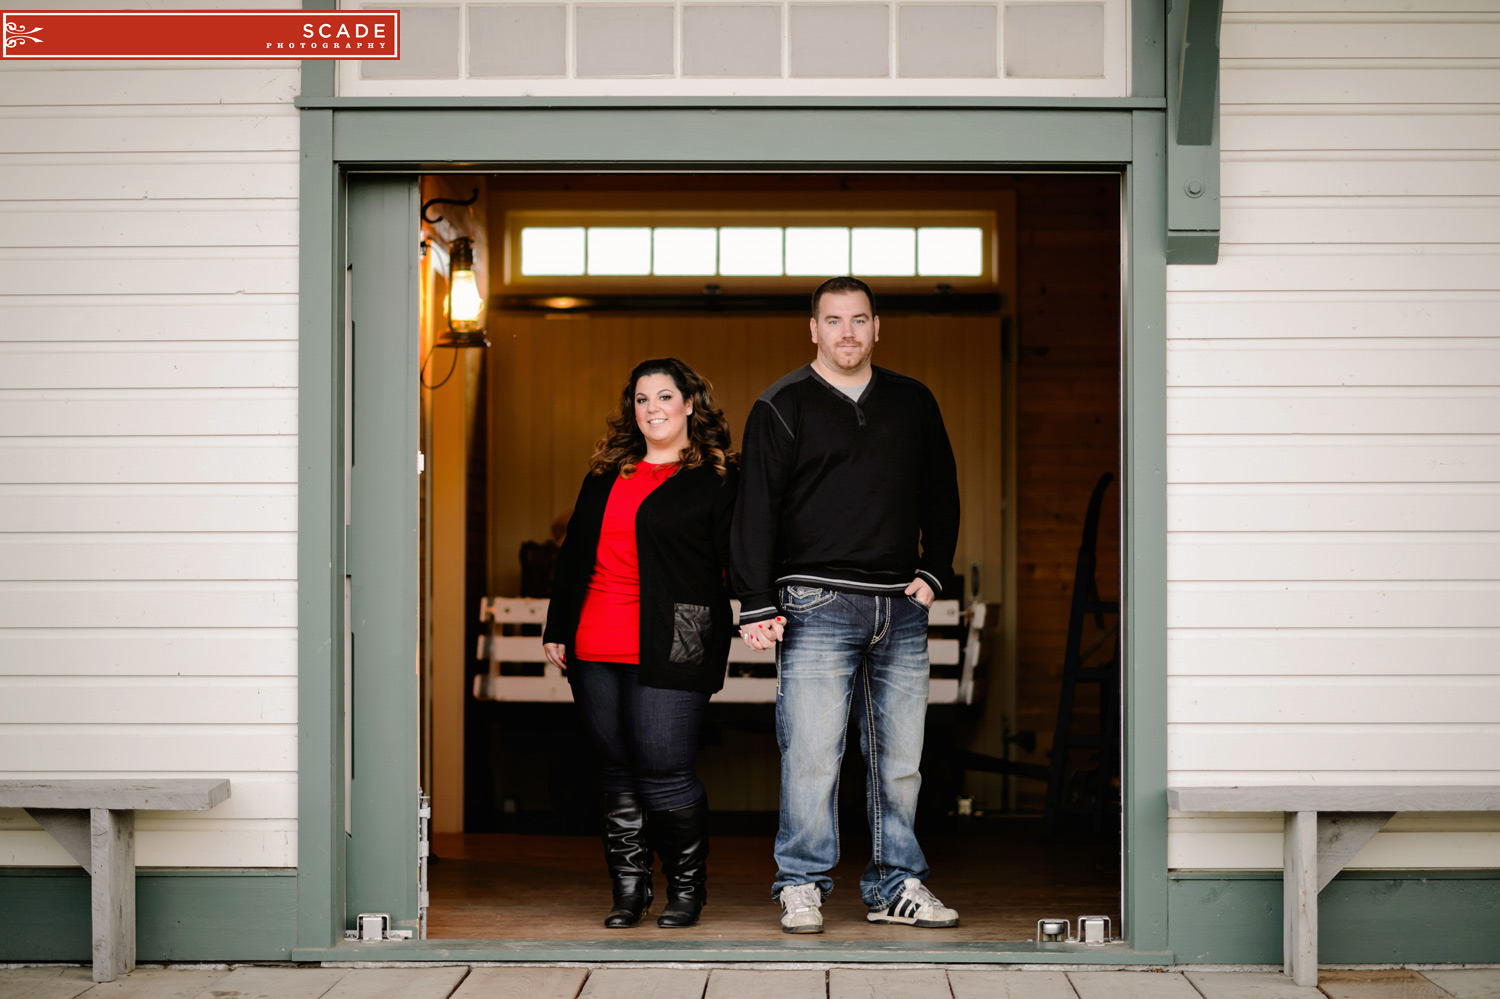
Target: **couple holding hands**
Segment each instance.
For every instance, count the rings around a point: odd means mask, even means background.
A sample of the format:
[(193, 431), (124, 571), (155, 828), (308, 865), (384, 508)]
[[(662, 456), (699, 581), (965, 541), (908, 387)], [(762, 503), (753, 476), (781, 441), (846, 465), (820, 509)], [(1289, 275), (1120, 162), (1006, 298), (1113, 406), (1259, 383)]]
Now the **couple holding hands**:
[(738, 633), (750, 648), (777, 650), (776, 732), (782, 761), (774, 895), (786, 933), (822, 932), (821, 909), (838, 856), (837, 789), (850, 711), (858, 718), (873, 855), (859, 883), (871, 923), (953, 927), (959, 918), (923, 885), (929, 870), (914, 833), (929, 677), (928, 608), (950, 582), (959, 525), (959, 500), (954, 457), (935, 398), (919, 381), (870, 364), (880, 327), (872, 291), (858, 279), (837, 276), (813, 293), (810, 327), (816, 358), (769, 387), (752, 406), (738, 457), (708, 381), (677, 359), (646, 360), (632, 372), (582, 485), (558, 563), (543, 644), (548, 660), (566, 672), (587, 728), (603, 759), (603, 839), (614, 895), (606, 927), (635, 927), (652, 902), (653, 853), (661, 858), (668, 898), (657, 925), (680, 928), (697, 922), (706, 898), (707, 802), (693, 766), (700, 724), (710, 695), (722, 688), (734, 628), (725, 577), (741, 602)]

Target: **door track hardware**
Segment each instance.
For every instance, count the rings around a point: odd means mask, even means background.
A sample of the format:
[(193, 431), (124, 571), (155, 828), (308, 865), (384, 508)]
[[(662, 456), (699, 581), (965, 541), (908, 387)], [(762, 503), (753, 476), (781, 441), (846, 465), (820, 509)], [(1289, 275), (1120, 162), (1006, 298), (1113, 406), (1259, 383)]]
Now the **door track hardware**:
[(412, 930), (394, 930), (390, 929), (391, 917), (386, 913), (360, 913), (357, 918), (357, 930), (345, 930), (345, 939), (363, 942), (385, 942), (411, 939), (413, 934)]
[(1078, 934), (1076, 938), (1072, 933), (1073, 922), (1065, 918), (1045, 917), (1037, 921), (1034, 941), (1039, 944), (1056, 943), (1099, 945), (1121, 942), (1112, 933), (1112, 919), (1107, 916), (1083, 915), (1077, 919)]

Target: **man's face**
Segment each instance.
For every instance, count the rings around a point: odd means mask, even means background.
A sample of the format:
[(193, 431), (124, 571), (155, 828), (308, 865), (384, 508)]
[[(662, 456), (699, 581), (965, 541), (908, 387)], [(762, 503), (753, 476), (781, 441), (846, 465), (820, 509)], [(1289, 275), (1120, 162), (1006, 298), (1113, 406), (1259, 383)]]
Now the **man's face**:
[(870, 314), (870, 303), (862, 291), (823, 294), (818, 305), (818, 315), (810, 320), (811, 337), (817, 348), (819, 358), (829, 369), (855, 373), (868, 366), (875, 342), (879, 340), (879, 318)]

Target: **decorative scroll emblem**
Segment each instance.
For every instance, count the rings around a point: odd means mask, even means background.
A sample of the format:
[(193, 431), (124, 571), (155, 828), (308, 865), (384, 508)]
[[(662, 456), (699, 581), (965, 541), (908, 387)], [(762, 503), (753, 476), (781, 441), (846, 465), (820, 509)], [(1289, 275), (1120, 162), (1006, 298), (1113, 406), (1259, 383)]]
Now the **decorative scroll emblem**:
[(11, 50), (28, 42), (41, 44), (44, 40), (36, 36), (44, 28), (40, 26), (29, 29), (18, 23), (6, 21), (4, 25), (5, 33), (4, 47)]

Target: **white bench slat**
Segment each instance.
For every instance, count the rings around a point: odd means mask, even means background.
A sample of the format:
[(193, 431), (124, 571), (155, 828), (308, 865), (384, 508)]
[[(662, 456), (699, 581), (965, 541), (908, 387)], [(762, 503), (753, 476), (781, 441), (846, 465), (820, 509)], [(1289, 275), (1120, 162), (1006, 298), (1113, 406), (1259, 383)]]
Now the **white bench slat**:
[[(523, 598), (481, 597), (479, 618), (481, 622), (529, 624), (544, 624), (550, 601), (544, 598)], [(934, 626), (958, 626), (962, 621), (959, 601), (955, 599), (939, 599), (934, 602), (929, 615), (930, 624)], [(737, 625), (740, 606), (739, 600), (730, 600), (733, 619)]]
[(0, 807), (61, 809), (164, 810), (207, 810), (226, 800), (231, 792), (228, 779), (187, 779), (151, 780), (79, 779), (58, 779), (0, 780)]
[[(554, 667), (546, 666), (543, 676), (512, 676), (498, 674), (498, 663), (544, 663), (541, 637), (537, 635), (479, 635), (475, 658), (491, 663), (491, 674), (474, 677), (472, 695), (479, 700), (526, 702), (571, 701), (572, 695), (566, 680)], [(928, 639), (929, 662), (935, 666), (964, 666), (962, 679), (931, 679), (928, 703), (968, 703), (972, 698), (972, 675), (979, 658), (978, 632), (985, 625), (984, 605), (975, 605), (967, 642), (948, 638)], [(496, 624), (544, 625), (550, 601), (543, 598), (484, 597), (480, 599), (479, 620)], [(738, 677), (729, 675), (724, 689), (714, 696), (714, 702), (763, 703), (775, 702), (775, 677)], [(954, 627), (966, 624), (958, 599), (936, 600), (929, 613), (930, 627)], [(753, 651), (737, 640), (730, 644), (728, 663), (774, 665), (774, 650)], [(738, 621), (740, 601), (730, 601), (734, 622)]]
[[(542, 650), (542, 639), (538, 636), (488, 636), (480, 635), (476, 658), (493, 662), (520, 663), (538, 663), (546, 661)], [(932, 665), (956, 665), (960, 663), (962, 650), (959, 641), (954, 639), (929, 639), (929, 660)], [(731, 663), (748, 663), (775, 664), (774, 650), (757, 651), (750, 649), (736, 638), (730, 645), (727, 661)]]
[(1500, 811), (1500, 787), (1490, 786), (1312, 786), (1173, 787), (1168, 789), (1168, 807), (1181, 812), (1308, 812)]
[[(549, 666), (545, 676), (474, 676), (472, 693), (476, 699), (496, 701), (525, 702), (569, 702), (573, 700), (571, 689), (566, 678)], [(777, 680), (773, 677), (742, 677), (728, 676), (723, 689), (711, 697), (712, 703), (775, 703)], [(938, 678), (929, 680), (929, 704), (958, 703), (960, 698), (960, 680)]]

